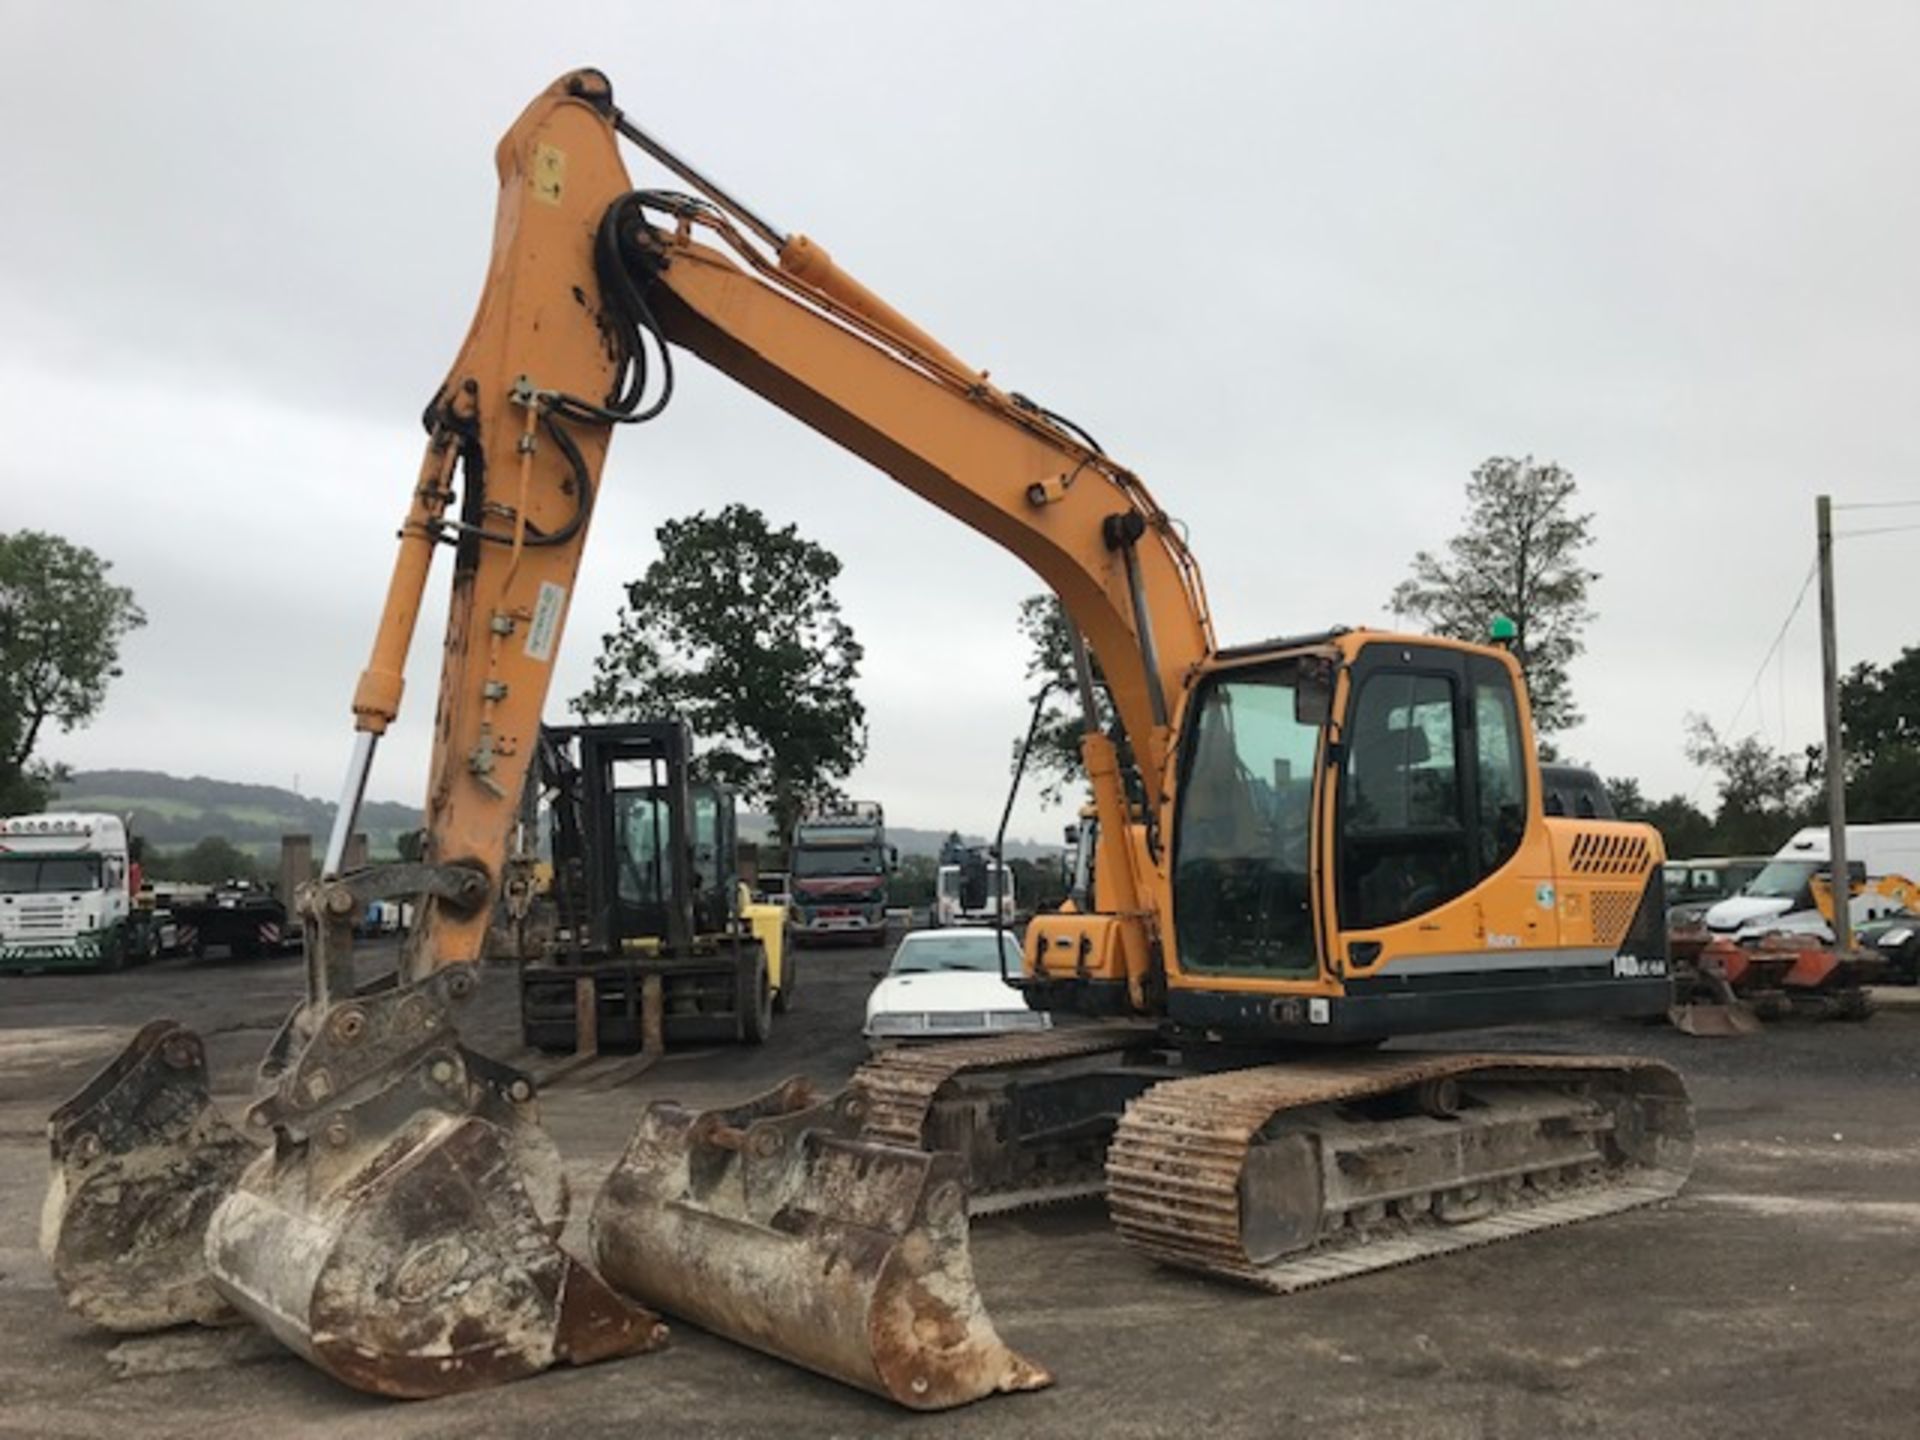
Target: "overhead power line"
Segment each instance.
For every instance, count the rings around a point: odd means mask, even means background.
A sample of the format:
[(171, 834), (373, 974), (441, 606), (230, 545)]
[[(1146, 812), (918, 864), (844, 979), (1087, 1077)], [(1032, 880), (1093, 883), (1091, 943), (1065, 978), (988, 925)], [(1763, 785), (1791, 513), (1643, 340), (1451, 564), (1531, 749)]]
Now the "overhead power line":
[[(1751, 683), (1720, 733), (1722, 737), (1730, 740), (1734, 730), (1749, 704), (1757, 695), (1768, 666), (1780, 650), (1792, 624), (1799, 612), (1818, 572), (1818, 557), (1810, 563), (1802, 583), (1784, 619), (1756, 669)], [(1704, 772), (1687, 799), (1692, 804), (1712, 778)]]
[(1810, 565), (1802, 584), (1785, 618), (1757, 668), (1749, 688), (1727, 723), (1725, 734), (1730, 734), (1758, 690), (1767, 668), (1782, 645), (1790, 627), (1796, 617), (1817, 574), (1817, 561)]
[(1858, 538), (1865, 536), (1889, 534), (1920, 530), (1920, 521), (1912, 524), (1908, 524), (1835, 532), (1834, 539)]

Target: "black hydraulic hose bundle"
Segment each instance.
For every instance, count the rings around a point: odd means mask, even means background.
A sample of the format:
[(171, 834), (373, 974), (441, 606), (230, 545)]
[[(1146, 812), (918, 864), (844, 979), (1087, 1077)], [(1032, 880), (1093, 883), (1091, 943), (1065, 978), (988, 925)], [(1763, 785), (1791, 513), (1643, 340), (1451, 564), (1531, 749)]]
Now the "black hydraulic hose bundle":
[[(607, 208), (595, 236), (594, 257), (606, 334), (615, 351), (616, 369), (612, 388), (600, 404), (562, 391), (534, 397), (542, 407), (541, 426), (562, 454), (574, 478), (576, 503), (573, 513), (557, 531), (542, 531), (528, 524), (523, 543), (534, 548), (570, 543), (590, 515), (595, 494), (592, 473), (573, 435), (562, 420), (591, 424), (642, 424), (659, 416), (670, 402), (675, 387), (672, 354), (635, 273), (646, 268), (625, 252), (622, 237), (642, 229), (648, 192), (631, 192)], [(463, 470), (474, 493), (484, 490), (484, 465), (469, 435), (461, 437)], [(460, 529), (485, 542), (512, 544), (514, 536), (465, 525)], [(660, 382), (654, 398), (646, 404), (651, 371), (649, 349), (658, 353)], [(429, 410), (430, 425), (438, 409)]]

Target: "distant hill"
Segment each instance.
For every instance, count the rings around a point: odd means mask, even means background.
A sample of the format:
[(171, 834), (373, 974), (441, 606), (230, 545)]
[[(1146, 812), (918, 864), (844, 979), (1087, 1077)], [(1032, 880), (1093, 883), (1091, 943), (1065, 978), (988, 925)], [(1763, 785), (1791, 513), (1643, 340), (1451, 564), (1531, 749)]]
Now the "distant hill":
[[(224, 781), (202, 776), (179, 777), (156, 771), (107, 769), (76, 772), (61, 788), (53, 808), (132, 815), (134, 831), (150, 844), (170, 851), (217, 835), (267, 861), (276, 856), (283, 833), (306, 833), (322, 844), (332, 824), (335, 803), (275, 786)], [(401, 803), (369, 801), (362, 806), (361, 823), (375, 855), (396, 854), (396, 836), (422, 824), (421, 811)], [(937, 856), (948, 831), (889, 825), (888, 838), (903, 856)], [(1036, 859), (1059, 856), (1061, 845), (1010, 839), (1006, 846), (1009, 858)], [(749, 811), (741, 813), (738, 829), (742, 839), (765, 841), (772, 827), (767, 815)], [(986, 836), (963, 832), (967, 844), (985, 844)]]
[[(275, 786), (222, 781), (202, 776), (178, 777), (156, 771), (111, 769), (76, 772), (60, 789), (53, 808), (132, 815), (134, 832), (156, 847), (172, 850), (217, 835), (265, 859), (277, 855), (282, 834), (307, 833), (323, 845), (335, 811), (334, 803)], [(361, 823), (375, 855), (396, 853), (396, 836), (422, 824), (419, 809), (392, 802), (369, 801), (362, 806)]]

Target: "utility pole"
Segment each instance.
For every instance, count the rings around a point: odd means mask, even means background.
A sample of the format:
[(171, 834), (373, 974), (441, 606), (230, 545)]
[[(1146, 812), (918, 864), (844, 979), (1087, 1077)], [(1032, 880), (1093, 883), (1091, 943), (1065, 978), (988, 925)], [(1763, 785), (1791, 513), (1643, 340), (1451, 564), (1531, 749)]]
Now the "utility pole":
[(1830, 497), (1823, 494), (1816, 497), (1817, 546), (1820, 593), (1820, 612), (1830, 855), (1829, 869), (1835, 943), (1842, 953), (1852, 950), (1854, 939), (1850, 913), (1850, 872), (1847, 858), (1844, 759), (1841, 734)]

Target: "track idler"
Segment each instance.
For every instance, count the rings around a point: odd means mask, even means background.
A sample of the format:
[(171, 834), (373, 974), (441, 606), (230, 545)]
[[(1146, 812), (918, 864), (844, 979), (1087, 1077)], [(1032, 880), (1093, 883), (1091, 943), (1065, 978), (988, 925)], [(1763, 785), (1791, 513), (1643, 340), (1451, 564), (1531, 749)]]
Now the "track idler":
[(215, 1287), (235, 1308), (328, 1374), (361, 1390), (398, 1397), (432, 1397), (522, 1378), (561, 1362), (577, 1364), (657, 1348), (667, 1333), (655, 1317), (617, 1295), (556, 1243), (567, 1213), (567, 1187), (556, 1150), (537, 1122), (531, 1081), (458, 1045), (448, 1010), (475, 985), (467, 967), (454, 967), (414, 984), (298, 1013), (275, 1089), (249, 1111), (249, 1124), (274, 1138), (210, 1218), (206, 1255)]
[(41, 1247), (68, 1306), (94, 1325), (120, 1332), (139, 1332), (194, 1322), (215, 1324), (235, 1318), (209, 1277), (203, 1254), (208, 1219), (258, 1151), (225, 1120), (210, 1098), (204, 1045), (194, 1033), (172, 1020), (157, 1020), (144, 1027), (124, 1051), (50, 1117), (51, 1177), (42, 1218)]
[(595, 1260), (610, 1283), (645, 1303), (726, 1337), (921, 1411), (950, 1408), (994, 1393), (1036, 1389), (1051, 1384), (1051, 1374), (1014, 1353), (999, 1339), (975, 1287), (969, 1252), (964, 1164), (959, 1157), (859, 1138), (867, 1100), (858, 1087), (824, 1102), (799, 1079), (744, 1105), (699, 1113), (669, 1101), (651, 1105), (593, 1207), (590, 1229)]

